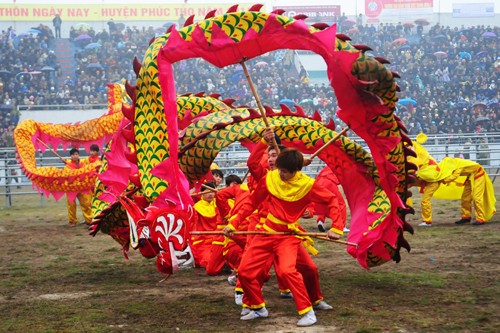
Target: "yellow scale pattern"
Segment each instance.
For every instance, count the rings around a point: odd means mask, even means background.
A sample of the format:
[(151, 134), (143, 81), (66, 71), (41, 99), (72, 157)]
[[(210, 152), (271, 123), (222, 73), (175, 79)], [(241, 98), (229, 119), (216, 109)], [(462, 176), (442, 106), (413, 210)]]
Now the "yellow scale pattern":
[[(192, 94), (185, 96), (178, 96), (177, 101), (178, 119), (181, 120), (186, 114), (188, 110), (190, 111), (192, 116), (195, 117), (204, 111), (209, 113), (230, 108), (220, 100), (216, 98), (208, 96), (199, 96)], [(117, 205), (116, 207), (112, 207), (112, 211), (107, 211), (109, 203), (99, 199), (100, 195), (105, 191), (105, 187), (99, 179), (96, 179), (95, 188), (95, 193), (92, 204), (92, 209), (94, 218), (99, 216), (99, 220), (106, 225), (112, 225), (115, 218), (120, 219), (115, 222), (119, 226), (128, 225), (127, 217), (121, 205)], [(103, 156), (101, 168), (99, 173), (102, 173), (107, 170), (108, 164), (106, 157)], [(125, 192), (128, 192), (136, 189), (135, 185), (130, 182)], [(122, 92), (120, 91), (115, 93), (115, 98), (123, 97)], [(111, 107), (117, 108), (121, 111), (122, 104), (117, 104)], [(111, 142), (109, 142), (107, 152), (110, 152)], [(142, 189), (135, 193), (137, 194), (142, 194)], [(118, 208), (119, 212), (113, 211)], [(102, 230), (111, 230), (111, 228)], [(101, 215), (104, 211), (106, 214)], [(164, 134), (160, 133), (160, 137)], [(126, 220), (120, 220), (124, 218)]]
[[(247, 139), (255, 142), (259, 141), (265, 128), (265, 124), (261, 118), (246, 120), (229, 125), (220, 130), (212, 131), (213, 125), (217, 123), (231, 122), (231, 115), (249, 116), (245, 109), (233, 109), (227, 112), (214, 113), (189, 127), (183, 140), (186, 143), (190, 142), (198, 135), (205, 132), (211, 132), (208, 136), (196, 142), (195, 146), (187, 151), (180, 160), (180, 168), (187, 176), (189, 181), (195, 182), (208, 172), (211, 164), (222, 148), (236, 141)], [(327, 142), (337, 134), (330, 130), (321, 123), (307, 118), (292, 116), (268, 116), (269, 123), (274, 129), (276, 134), (283, 140), (304, 143), (307, 148), (311, 148), (322, 142)], [(342, 137), (338, 139), (341, 143), (340, 148), (353, 159), (356, 164), (366, 166), (366, 175), (373, 179), (377, 188), (374, 194), (373, 200), (367, 209), (371, 212), (382, 213), (381, 217), (373, 223), (372, 228), (376, 227), (387, 215), (390, 211), (391, 206), (386, 194), (381, 188), (379, 176), (372, 157), (358, 144), (346, 137)]]
[(64, 168), (50, 167), (41, 167), (36, 165), (36, 151), (33, 142), (34, 138), (37, 133), (43, 133), (63, 141), (70, 141), (76, 144), (91, 141), (99, 140), (116, 132), (123, 115), (120, 111), (123, 101), (122, 91), (119, 85), (113, 85), (108, 94), (108, 108), (110, 112), (107, 115), (78, 124), (60, 124), (38, 123), (30, 119), (25, 120), (18, 125), (14, 132), (14, 138), (19, 158), (25, 169), (26, 176), (37, 186), (51, 192), (71, 192), (88, 190), (93, 188), (96, 178), (95, 170), (94, 166), (89, 166), (79, 169), (73, 170)]
[[(168, 156), (168, 138), (165, 132), (165, 124), (163, 116), (163, 103), (160, 88), (158, 84), (158, 69), (156, 60), (160, 49), (167, 41), (169, 34), (156, 38), (146, 53), (139, 75), (137, 86), (135, 129), (137, 154), (142, 185), (146, 196), (153, 199), (168, 186), (164, 181), (153, 176), (150, 170)], [(360, 80), (373, 83), (365, 86), (366, 90), (376, 94), (388, 108), (387, 112), (374, 117), (371, 122), (388, 124), (387, 128), (376, 135), (383, 137), (401, 138), (400, 129), (393, 114), (394, 108), (397, 101), (396, 86), (392, 73), (382, 64), (375, 59), (367, 56), (350, 43), (337, 38), (335, 45), (336, 51), (358, 52), (358, 58), (353, 65), (351, 73)], [(252, 121), (238, 123), (233, 126), (215, 131), (205, 139), (197, 141), (194, 147), (184, 154), (180, 160), (181, 168), (192, 182), (208, 171), (210, 163), (222, 147), (234, 141), (246, 137), (255, 141), (260, 131)], [(270, 15), (264, 13), (255, 12), (227, 13), (218, 17), (207, 19), (179, 30), (180, 36), (187, 41), (191, 40), (195, 25), (203, 30), (206, 39), (210, 43), (213, 24), (217, 24), (229, 36), (236, 42), (240, 41), (250, 28), (259, 33)], [(406, 191), (406, 182), (405, 157), (401, 141), (387, 154), (386, 159), (397, 168), (396, 174), (399, 182), (397, 190), (400, 195)], [(319, 138), (325, 139), (333, 134), (323, 134), (313, 138), (309, 137), (310, 133), (314, 133), (314, 129), (299, 126), (291, 129), (283, 125), (278, 133), (288, 139), (314, 142)], [(216, 122), (230, 122), (229, 115), (235, 114), (245, 117), (245, 111), (231, 111), (227, 112), (226, 117), (213, 118), (211, 123), (206, 122), (206, 127), (192, 126), (188, 135), (181, 139), (181, 146), (198, 135), (211, 130)], [(369, 170), (376, 169), (373, 160), (364, 154), (362, 149), (342, 138), (342, 142), (346, 150), (367, 165)], [(378, 188), (369, 209), (386, 213), (390, 212), (390, 204), (382, 190)], [(295, 20), (277, 15), (277, 19), (284, 27)], [(374, 171), (375, 183), (379, 185), (378, 174)], [(374, 263), (381, 258), (370, 258)], [(310, 27), (311, 32), (319, 31)], [(371, 226), (376, 228), (377, 221)]]
[[(169, 145), (168, 136), (164, 133), (165, 123), (163, 113), (163, 102), (159, 85), (157, 58), (161, 48), (167, 41), (169, 34), (155, 39), (146, 52), (138, 78), (136, 92), (136, 114), (134, 127), (136, 135), (136, 144), (141, 182), (147, 197), (154, 198), (168, 186), (166, 182), (151, 174), (151, 170), (168, 156)], [(202, 29), (208, 42), (210, 42), (213, 23), (218, 25), (236, 42), (240, 41), (249, 29), (254, 29), (257, 33), (261, 31), (270, 14), (259, 12), (240, 12), (236, 13), (228, 13), (215, 18), (211, 18), (183, 28), (179, 30), (181, 37), (187, 41), (192, 40), (191, 35), (196, 25)], [(279, 21), (285, 26), (292, 23), (293, 19), (285, 17), (279, 17)], [(312, 26), (310, 32), (319, 31)]]

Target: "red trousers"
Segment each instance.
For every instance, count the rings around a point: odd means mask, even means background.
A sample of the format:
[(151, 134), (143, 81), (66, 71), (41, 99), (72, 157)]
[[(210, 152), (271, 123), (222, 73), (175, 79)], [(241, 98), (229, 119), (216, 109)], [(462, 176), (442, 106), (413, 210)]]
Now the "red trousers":
[(206, 266), (205, 267), (207, 275), (213, 276), (214, 275), (218, 275), (221, 271), (223, 267), (225, 260), (224, 262), (223, 251), (223, 245), (219, 244), (212, 244), (209, 258)]
[(240, 263), (243, 250), (236, 243), (231, 241), (225, 246), (219, 242), (214, 242), (212, 245), (208, 262), (206, 266), (206, 273), (211, 276), (216, 275), (220, 273), (223, 267), (224, 263), (227, 263), (233, 270), (238, 268)]
[(238, 270), (241, 260), (243, 252), (243, 248), (239, 246), (236, 242), (231, 242), (224, 247), (223, 255), (225, 260), (230, 267), (234, 270)]
[[(275, 269), (277, 272), (275, 261), (275, 257), (270, 256), (268, 260), (265, 265), (266, 269), (262, 276), (258, 279), (261, 281), (261, 286), (270, 279), (270, 274), (269, 272), (273, 264), (275, 264)], [(260, 215), (255, 213), (250, 216), (248, 227), (248, 231), (262, 231), (260, 224), (261, 224)], [(290, 290), (286, 284), (281, 278), (278, 273), (276, 273), (277, 279), (278, 288), (280, 292), (289, 292)], [(249, 245), (255, 237), (255, 235), (248, 235), (246, 241), (246, 245), (243, 250), (246, 251)], [(240, 284), (238, 281), (238, 287)]]
[(210, 238), (208, 239), (204, 239), (193, 241), (191, 248), (193, 253), (194, 258), (196, 267), (206, 267), (210, 259), (210, 255), (212, 246), (212, 239)]
[(266, 264), (270, 257), (276, 256), (275, 265), (277, 273), (283, 281), (292, 291), (297, 310), (300, 315), (305, 313), (312, 309), (312, 304), (320, 301), (322, 297), (319, 285), (319, 274), (316, 266), (306, 251), (301, 245), (301, 240), (292, 236), (256, 236), (252, 241), (244, 253), (241, 262), (239, 272), (239, 278), (244, 294), (243, 302), (245, 306), (254, 309), (266, 306), (261, 288), (262, 284), (262, 278), (265, 274), (269, 266)]

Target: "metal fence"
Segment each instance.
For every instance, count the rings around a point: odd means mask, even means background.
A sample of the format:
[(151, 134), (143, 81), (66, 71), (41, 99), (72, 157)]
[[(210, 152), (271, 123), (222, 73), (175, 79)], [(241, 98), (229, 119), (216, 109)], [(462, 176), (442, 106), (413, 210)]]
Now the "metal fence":
[[(434, 158), (439, 161), (446, 156), (452, 157), (458, 154), (462, 154), (466, 158), (482, 164), (494, 183), (500, 171), (500, 133), (480, 133), (482, 134), (444, 135), (429, 135), (425, 147)], [(11, 207), (13, 196), (31, 195), (39, 193), (32, 186), (31, 181), (24, 176), (16, 160), (14, 148), (0, 148), (0, 195), (5, 196), (5, 207)], [(234, 174), (243, 177), (247, 170), (246, 162), (248, 157), (248, 151), (238, 143), (234, 143), (221, 151), (214, 161), (225, 175)], [(48, 149), (45, 153), (37, 152), (36, 157), (36, 163), (37, 167), (46, 166), (64, 167), (62, 161)], [(315, 159), (312, 164), (304, 168), (305, 173), (314, 177), (324, 167), (324, 163), (319, 159)], [(354, 136), (348, 136), (368, 150), (364, 141)], [(62, 156), (68, 156), (68, 153), (58, 148), (57, 153)], [(40, 193), (40, 204), (44, 205), (44, 196)], [(80, 154), (85, 158), (85, 151)]]
[[(493, 182), (500, 171), (500, 133), (482, 133), (479, 134), (441, 135), (428, 135), (428, 139), (424, 146), (438, 162), (447, 156), (452, 157), (456, 156), (472, 160), (481, 164), (491, 177)], [(248, 156), (247, 150), (238, 143), (234, 143), (220, 152), (215, 160), (216, 163), (225, 175), (234, 174), (242, 177), (247, 170), (246, 163)], [(315, 177), (325, 165), (319, 158), (313, 160), (312, 164), (304, 168), (303, 172), (311, 176)], [(365, 143), (360, 137), (349, 135), (350, 139), (355, 141), (368, 151), (370, 151)], [(411, 140), (415, 140), (414, 136)]]
[(108, 104), (88, 104), (70, 103), (72, 104), (48, 105), (18, 105), (16, 110), (20, 112), (25, 111), (37, 111), (58, 110), (76, 110), (74, 111), (81, 110), (108, 110)]

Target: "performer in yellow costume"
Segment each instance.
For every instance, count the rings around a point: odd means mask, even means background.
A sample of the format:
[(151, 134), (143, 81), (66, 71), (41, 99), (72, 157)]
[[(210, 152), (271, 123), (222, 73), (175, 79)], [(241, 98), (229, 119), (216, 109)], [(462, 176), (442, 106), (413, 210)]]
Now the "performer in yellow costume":
[(432, 214), (431, 197), (435, 198), (453, 200), (461, 199), (461, 219), (455, 222), (457, 224), (466, 224), (471, 222), (472, 212), (472, 202), (474, 202), (474, 206), (476, 217), (475, 225), (481, 225), (490, 220), (495, 212), (495, 198), (493, 185), (489, 177), (481, 165), (475, 162), (459, 158), (454, 158), (446, 157), (438, 164), (422, 145), (427, 139), (426, 134), (420, 133), (413, 144), (414, 150), (418, 156), (416, 158), (410, 157), (409, 161), (417, 165), (418, 169), (416, 173), (417, 178), (420, 182), (421, 190), (423, 194), (421, 202), (422, 216), (423, 222), (418, 226), (432, 226)]

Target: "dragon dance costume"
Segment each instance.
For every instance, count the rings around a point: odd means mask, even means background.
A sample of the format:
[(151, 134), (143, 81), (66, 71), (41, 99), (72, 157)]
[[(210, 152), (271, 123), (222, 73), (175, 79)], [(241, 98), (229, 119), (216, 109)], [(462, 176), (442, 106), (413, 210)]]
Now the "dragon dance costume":
[(417, 165), (418, 169), (416, 174), (421, 183), (422, 201), (421, 199), (422, 218), (425, 223), (432, 224), (432, 213), (431, 198), (436, 198), (452, 200), (461, 200), (461, 215), (462, 219), (470, 219), (472, 215), (472, 202), (474, 202), (474, 206), (477, 222), (486, 222), (490, 220), (496, 211), (495, 206), (496, 201), (492, 182), (482, 166), (475, 162), (459, 158), (454, 158), (446, 157), (438, 164), (435, 160), (422, 145), (428, 138), (422, 133), (417, 136), (417, 142), (412, 142), (417, 157), (408, 157), (408, 161)]
[[(274, 255), (278, 258), (276, 267), (281, 277), (290, 288), (293, 294), (298, 314), (304, 314), (312, 309), (312, 305), (322, 300), (317, 267), (301, 245), (302, 241), (298, 236), (275, 236), (255, 237), (244, 253), (240, 266), (239, 276), (245, 295), (243, 299), (244, 306), (255, 309), (265, 306), (264, 299), (259, 281), (259, 277), (265, 274), (266, 264), (270, 255)], [(228, 225), (231, 229), (235, 230), (241, 220), (252, 212), (261, 202), (266, 206), (268, 213), (262, 229), (269, 232), (299, 230), (298, 220), (310, 202), (315, 202), (327, 204), (329, 209), (328, 216), (333, 218), (338, 212), (338, 207), (331, 192), (314, 184), (314, 180), (298, 171), (291, 180), (285, 182), (280, 179), (278, 171), (274, 170), (269, 172), (266, 177), (259, 182), (249, 201), (243, 206), (237, 217)], [(331, 230), (339, 234), (343, 233), (344, 225), (334, 224)]]
[[(211, 231), (217, 229), (218, 221), (219, 217), (217, 212), (215, 199), (209, 202), (201, 198), (194, 206), (195, 212), (191, 220), (192, 231)], [(212, 244), (214, 237), (210, 235), (196, 235), (192, 237), (192, 249), (195, 260), (195, 265), (199, 267), (206, 267), (210, 259)]]

